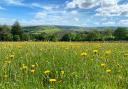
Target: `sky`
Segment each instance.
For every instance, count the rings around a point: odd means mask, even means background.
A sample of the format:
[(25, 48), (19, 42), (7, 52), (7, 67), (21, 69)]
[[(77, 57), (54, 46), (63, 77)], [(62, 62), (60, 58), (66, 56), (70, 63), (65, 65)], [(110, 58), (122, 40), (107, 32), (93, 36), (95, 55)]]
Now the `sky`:
[(27, 26), (30, 25), (60, 25), (75, 26), (90, 27), (94, 27), (113, 26), (123, 26), (128, 27), (128, 0), (0, 0), (0, 24), (4, 24), (11, 25), (16, 21), (19, 21), (21, 25)]

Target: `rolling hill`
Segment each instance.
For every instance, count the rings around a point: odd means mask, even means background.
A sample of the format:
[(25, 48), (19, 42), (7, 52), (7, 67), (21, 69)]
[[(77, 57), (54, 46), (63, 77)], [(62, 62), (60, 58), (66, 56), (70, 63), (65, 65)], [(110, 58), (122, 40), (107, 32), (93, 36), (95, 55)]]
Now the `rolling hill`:
[(118, 27), (86, 27), (72, 26), (59, 26), (55, 25), (51, 26), (50, 25), (48, 26), (44, 25), (46, 26), (40, 25), (42, 26), (31, 26), (23, 27), (23, 30), (26, 32), (36, 34), (43, 33), (43, 32), (51, 34), (56, 33), (69, 32), (80, 31), (78, 32), (83, 31), (99, 30), (103, 30), (110, 29), (114, 30)]

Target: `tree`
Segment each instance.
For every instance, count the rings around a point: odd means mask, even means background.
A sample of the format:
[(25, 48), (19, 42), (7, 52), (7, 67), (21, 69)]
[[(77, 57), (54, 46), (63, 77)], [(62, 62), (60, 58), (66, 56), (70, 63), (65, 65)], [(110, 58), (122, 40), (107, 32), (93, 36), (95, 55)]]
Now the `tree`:
[(99, 31), (92, 31), (88, 33), (87, 38), (88, 41), (97, 41), (101, 40), (101, 35)]
[(103, 41), (107, 41), (114, 40), (113, 31), (114, 30), (108, 29), (101, 32), (101, 40)]
[(48, 36), (49, 41), (58, 41), (58, 36), (54, 34)]
[(17, 38), (17, 36), (19, 36), (21, 40), (22, 38), (23, 31), (18, 21), (16, 21), (12, 27), (11, 32), (14, 38), (15, 34)]
[(114, 33), (115, 39), (118, 40), (124, 40), (128, 39), (128, 30), (126, 28), (120, 27), (116, 29)]
[(81, 33), (76, 33), (75, 40), (76, 41), (81, 41), (82, 40), (82, 36)]
[(13, 41), (20, 41), (20, 36), (18, 35), (14, 35), (13, 37)]
[(38, 41), (44, 41), (48, 40), (48, 34), (44, 32), (36, 35), (35, 34), (35, 39)]
[(11, 41), (12, 40), (12, 36), (10, 32), (10, 30), (7, 25), (4, 25), (0, 27), (0, 40), (3, 41)]
[(70, 33), (65, 34), (62, 38), (62, 41), (75, 41), (76, 37), (76, 33), (72, 32)]
[(22, 36), (22, 41), (29, 41), (30, 39), (30, 34), (26, 33), (25, 32)]

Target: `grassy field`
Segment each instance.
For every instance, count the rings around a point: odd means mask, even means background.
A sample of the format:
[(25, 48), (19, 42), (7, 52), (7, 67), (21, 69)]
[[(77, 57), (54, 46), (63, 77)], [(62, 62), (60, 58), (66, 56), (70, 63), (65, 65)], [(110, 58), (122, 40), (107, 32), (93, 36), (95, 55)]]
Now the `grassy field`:
[(84, 42), (86, 43), (81, 43), (75, 42), (77, 43), (60, 42), (62, 43), (56, 42), (5, 42), (1, 42), (0, 45), (0, 69), (1, 67), (0, 74), (0, 89), (128, 89), (128, 43), (90, 43)]

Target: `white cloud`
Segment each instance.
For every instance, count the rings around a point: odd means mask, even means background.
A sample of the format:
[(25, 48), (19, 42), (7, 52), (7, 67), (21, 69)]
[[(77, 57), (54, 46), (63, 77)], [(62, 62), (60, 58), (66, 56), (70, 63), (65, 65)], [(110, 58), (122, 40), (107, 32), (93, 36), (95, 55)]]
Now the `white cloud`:
[(117, 0), (101, 0), (101, 6), (104, 7), (112, 7), (117, 5)]
[(37, 12), (35, 16), (36, 19), (42, 19), (46, 18), (47, 14), (48, 13), (41, 12)]
[(110, 21), (102, 23), (102, 25), (109, 26), (114, 26), (116, 23), (113, 21)]
[(74, 18), (75, 21), (79, 21), (79, 18)]
[(89, 9), (94, 7), (99, 6), (96, 10), (97, 14), (96, 12), (96, 16), (120, 16), (121, 15), (128, 16), (128, 4), (120, 4), (118, 3), (122, 0), (73, 0), (69, 2), (67, 2), (67, 8), (74, 9), (72, 8), (77, 8), (77, 7), (81, 9)]
[(33, 3), (31, 4), (33, 8), (34, 7), (43, 8), (42, 5), (41, 5), (37, 3)]
[(1, 0), (4, 2), (8, 4), (19, 5), (17, 6), (21, 5), (19, 6), (23, 6), (26, 5), (22, 2), (25, 0)]
[(128, 26), (128, 19), (124, 19), (126, 20), (119, 20), (118, 25), (121, 26)]
[(68, 11), (64, 10), (63, 11), (61, 10), (45, 10), (47, 11), (43, 10), (35, 13), (35, 18), (38, 19), (42, 19), (49, 18), (47, 19), (57, 17), (56, 19), (60, 19), (61, 16), (61, 18), (65, 18), (69, 17), (73, 19), (80, 16), (79, 15), (79, 14), (77, 10)]
[(52, 11), (47, 10), (43, 10), (35, 13), (34, 19), (33, 20), (34, 22), (33, 23), (37, 22), (39, 24), (49, 24), (54, 25), (52, 24), (59, 25), (74, 25), (79, 26), (77, 25), (82, 25), (83, 23), (84, 22), (80, 21), (79, 12), (76, 10), (69, 11), (65, 10), (55, 9), (57, 10), (50, 10)]
[(54, 10), (52, 9), (57, 8), (57, 6), (50, 6), (37, 3), (32, 3), (31, 6), (34, 7), (41, 8), (47, 10)]
[(74, 2), (71, 2), (67, 3), (67, 8), (76, 8), (76, 4)]
[(73, 10), (69, 12), (71, 15), (78, 15), (79, 14), (77, 10)]
[(79, 8), (86, 9), (94, 7), (98, 5), (99, 5), (100, 0), (74, 0), (72, 1), (67, 3), (67, 8), (74, 8), (78, 7)]
[(97, 13), (95, 14), (98, 16), (117, 16), (124, 15), (124, 16), (128, 15), (128, 4), (119, 4), (117, 3), (121, 0), (103, 0), (101, 3), (101, 7), (97, 9), (96, 10)]

